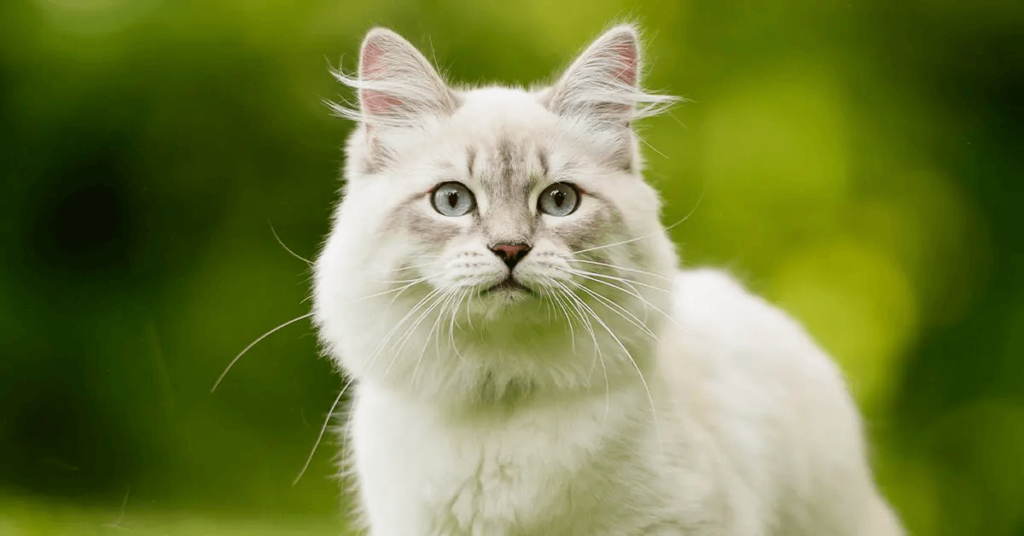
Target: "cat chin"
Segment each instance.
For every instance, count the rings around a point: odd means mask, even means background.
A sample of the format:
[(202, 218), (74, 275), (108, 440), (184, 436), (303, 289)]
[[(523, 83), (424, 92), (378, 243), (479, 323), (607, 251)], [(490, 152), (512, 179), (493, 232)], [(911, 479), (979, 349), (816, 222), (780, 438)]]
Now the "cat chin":
[(487, 291), (481, 298), (500, 307), (510, 307), (528, 300), (536, 299), (536, 297), (530, 290), (510, 289), (501, 288)]
[(510, 316), (532, 313), (535, 305), (539, 305), (541, 300), (536, 293), (525, 288), (493, 288), (482, 291), (478, 299), (474, 298), (471, 302), (466, 304), (466, 312), (472, 318), (477, 318), (485, 322), (494, 321), (499, 321)]

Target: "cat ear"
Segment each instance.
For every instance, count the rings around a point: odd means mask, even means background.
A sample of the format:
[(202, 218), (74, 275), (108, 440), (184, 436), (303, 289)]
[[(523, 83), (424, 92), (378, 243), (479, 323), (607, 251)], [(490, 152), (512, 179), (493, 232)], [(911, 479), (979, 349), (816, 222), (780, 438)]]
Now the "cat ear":
[(414, 46), (394, 32), (383, 28), (377, 28), (370, 31), (365, 38), (361, 47), (358, 79), (349, 83), (358, 90), (360, 109), (359, 120), (369, 126), (386, 128), (408, 126), (432, 115), (437, 116), (451, 114), (454, 110), (453, 99), (445, 83), (428, 61)]
[(646, 94), (640, 89), (641, 55), (637, 30), (631, 25), (620, 25), (606, 32), (590, 45), (569, 67), (551, 91), (548, 106), (554, 113), (593, 122), (597, 125), (628, 127), (633, 120), (656, 114), (676, 100), (672, 97)]

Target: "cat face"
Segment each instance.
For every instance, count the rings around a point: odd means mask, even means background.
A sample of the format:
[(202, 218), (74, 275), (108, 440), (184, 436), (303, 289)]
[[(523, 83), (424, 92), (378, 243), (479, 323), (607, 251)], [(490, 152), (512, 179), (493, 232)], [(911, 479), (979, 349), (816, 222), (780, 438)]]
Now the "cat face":
[[(658, 203), (649, 188), (621, 165), (610, 163), (598, 147), (589, 147), (531, 93), (502, 89), (470, 91), (461, 95), (462, 106), (446, 121), (403, 146), (404, 161), (393, 164), (399, 182), (387, 218), (389, 225), (380, 231), (397, 235), (408, 250), (393, 267), (424, 278), (433, 289), (465, 296), (472, 314), (495, 315), (524, 302), (537, 300), (574, 284), (572, 260), (577, 252), (629, 237), (621, 213), (632, 204), (640, 205), (634, 210), (656, 211)], [(350, 198), (356, 202), (357, 190), (353, 188)]]
[[(479, 381), (484, 373), (500, 392), (511, 382), (530, 385), (559, 377), (561, 383), (584, 384), (579, 348), (605, 353), (624, 362), (630, 343), (644, 339), (658, 321), (651, 313), (664, 303), (675, 256), (658, 222), (659, 200), (639, 175), (640, 160), (630, 122), (668, 101), (642, 93), (637, 86), (639, 55), (633, 28), (621, 27), (609, 32), (583, 53), (554, 87), (535, 91), (493, 87), (468, 90), (451, 90), (412, 46), (390, 31), (373, 30), (364, 42), (359, 79), (340, 78), (360, 91), (361, 109), (338, 111), (360, 122), (348, 144), (345, 191), (332, 232), (316, 268), (316, 318), (329, 349), (352, 373), (435, 390)], [(546, 365), (538, 367), (538, 354), (549, 355)]]

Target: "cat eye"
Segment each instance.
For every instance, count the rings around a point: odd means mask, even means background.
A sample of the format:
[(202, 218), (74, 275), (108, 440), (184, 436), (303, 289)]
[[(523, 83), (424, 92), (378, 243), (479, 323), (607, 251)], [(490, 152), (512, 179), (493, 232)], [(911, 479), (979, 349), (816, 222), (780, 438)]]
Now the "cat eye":
[(554, 184), (545, 189), (541, 194), (538, 200), (538, 210), (543, 213), (559, 217), (563, 217), (573, 213), (578, 208), (580, 200), (580, 194), (578, 189), (573, 184), (563, 182)]
[(465, 215), (475, 207), (475, 198), (468, 188), (463, 184), (456, 182), (447, 182), (436, 187), (432, 195), (432, 200), (433, 206), (440, 214), (451, 217), (456, 217)]

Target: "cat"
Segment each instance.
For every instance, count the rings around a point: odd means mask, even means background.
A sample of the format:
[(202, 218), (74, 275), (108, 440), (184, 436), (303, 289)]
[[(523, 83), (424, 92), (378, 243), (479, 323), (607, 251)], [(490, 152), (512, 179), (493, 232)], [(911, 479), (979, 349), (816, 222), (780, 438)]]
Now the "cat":
[(588, 47), (550, 88), (451, 88), (417, 49), (393, 31), (373, 28), (362, 43), (357, 76), (335, 75), (358, 93), (358, 107), (335, 106), (337, 113), (358, 123), (347, 143), (343, 195), (314, 271), (314, 318), (325, 352), (355, 380), (351, 411), (344, 429), (348, 466), (357, 485), (360, 521), (371, 536), (539, 535), (634, 536), (895, 536), (903, 533), (896, 516), (877, 490), (867, 461), (859, 414), (838, 369), (797, 323), (720, 272), (708, 269), (679, 271), (676, 251), (659, 219), (660, 196), (644, 181), (634, 122), (662, 111), (675, 100), (641, 90), (642, 56), (636, 27), (627, 24), (611, 28)]

